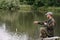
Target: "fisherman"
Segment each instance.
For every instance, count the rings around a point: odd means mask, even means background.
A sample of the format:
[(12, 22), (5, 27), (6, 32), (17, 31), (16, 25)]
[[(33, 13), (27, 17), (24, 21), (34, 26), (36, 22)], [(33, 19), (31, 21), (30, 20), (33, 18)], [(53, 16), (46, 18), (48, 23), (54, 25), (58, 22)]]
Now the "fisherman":
[(34, 24), (38, 24), (43, 25), (45, 26), (41, 28), (40, 27), (41, 37), (45, 38), (46, 37), (54, 37), (54, 28), (53, 28), (55, 25), (55, 21), (53, 17), (53, 13), (52, 12), (48, 12), (44, 15), (46, 15), (48, 20), (46, 21), (41, 22), (37, 21), (34, 21)]

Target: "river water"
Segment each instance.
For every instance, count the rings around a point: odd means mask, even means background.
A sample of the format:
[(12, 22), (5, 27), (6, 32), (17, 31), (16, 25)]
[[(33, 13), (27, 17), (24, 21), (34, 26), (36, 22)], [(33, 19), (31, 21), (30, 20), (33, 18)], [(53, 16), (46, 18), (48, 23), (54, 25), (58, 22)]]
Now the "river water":
[(24, 34), (22, 34), (18, 35), (17, 33), (9, 32), (8, 31), (7, 29), (6, 31), (6, 27), (4, 23), (1, 25), (0, 26), (0, 40), (28, 40), (28, 35)]
[[(16, 28), (14, 32), (12, 32), (8, 30), (7, 26), (6, 25), (5, 23), (2, 23), (0, 24), (0, 40), (35, 40), (32, 38), (32, 35), (30, 39), (29, 35), (25, 33), (18, 33), (18, 29)], [(56, 28), (56, 31), (55, 33), (58, 37), (60, 34), (59, 34), (60, 31), (57, 32), (58, 29), (57, 27), (55, 27)], [(38, 32), (38, 30), (34, 32), (38, 34), (37, 32)], [(39, 36), (35, 34), (35, 36)], [(56, 21), (58, 21), (57, 19)], [(32, 29), (31, 31), (33, 31)], [(57, 18), (57, 17), (56, 17)], [(9, 26), (8, 26), (9, 27)], [(37, 29), (37, 28), (36, 29)], [(10, 29), (11, 30), (11, 29)], [(36, 37), (35, 37), (36, 38)], [(37, 40), (37, 39), (36, 40)]]

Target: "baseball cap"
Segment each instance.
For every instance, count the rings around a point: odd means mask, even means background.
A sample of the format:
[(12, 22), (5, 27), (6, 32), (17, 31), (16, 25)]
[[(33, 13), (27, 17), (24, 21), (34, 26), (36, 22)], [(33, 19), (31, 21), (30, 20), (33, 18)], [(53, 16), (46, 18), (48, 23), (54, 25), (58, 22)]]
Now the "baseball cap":
[(44, 15), (53, 15), (53, 13), (52, 12), (48, 12)]

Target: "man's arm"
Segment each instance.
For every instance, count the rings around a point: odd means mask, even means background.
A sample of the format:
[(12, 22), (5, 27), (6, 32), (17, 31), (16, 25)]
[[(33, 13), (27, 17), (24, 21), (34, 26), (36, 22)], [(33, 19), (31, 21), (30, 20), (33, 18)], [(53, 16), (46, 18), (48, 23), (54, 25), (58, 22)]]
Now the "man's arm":
[(37, 24), (44, 25), (44, 22), (36, 21), (34, 21), (34, 24)]
[(44, 24), (45, 26), (50, 27), (55, 25), (55, 20), (51, 19), (53, 20), (51, 20), (45, 24), (44, 22)]
[(55, 20), (53, 18), (50, 24), (49, 22), (49, 26), (54, 26), (55, 24)]

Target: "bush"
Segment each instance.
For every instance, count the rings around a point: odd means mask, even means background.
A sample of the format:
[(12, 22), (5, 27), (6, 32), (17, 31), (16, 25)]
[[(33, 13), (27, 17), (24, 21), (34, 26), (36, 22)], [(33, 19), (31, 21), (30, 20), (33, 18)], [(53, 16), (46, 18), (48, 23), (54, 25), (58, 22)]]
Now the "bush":
[(14, 9), (18, 9), (19, 7), (19, 1), (13, 0), (7, 1), (9, 0), (4, 0), (0, 2), (0, 8), (3, 9), (10, 9), (8, 10)]

